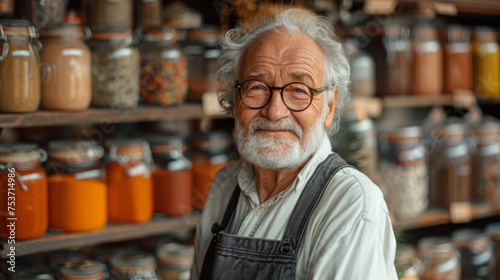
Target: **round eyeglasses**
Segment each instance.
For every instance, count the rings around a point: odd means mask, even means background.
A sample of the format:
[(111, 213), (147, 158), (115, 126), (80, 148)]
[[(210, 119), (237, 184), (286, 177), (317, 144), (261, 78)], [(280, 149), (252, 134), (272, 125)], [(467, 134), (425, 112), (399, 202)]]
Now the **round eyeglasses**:
[(330, 88), (328, 87), (324, 87), (316, 89), (312, 88), (305, 84), (300, 82), (293, 82), (281, 87), (273, 87), (261, 80), (248, 80), (241, 83), (237, 83), (235, 86), (239, 91), (239, 95), (243, 103), (248, 107), (252, 109), (259, 109), (265, 107), (271, 99), (272, 95), (272, 90), (281, 90), (281, 97), (283, 102), (287, 108), (293, 111), (302, 111), (308, 108), (312, 102), (313, 96)]

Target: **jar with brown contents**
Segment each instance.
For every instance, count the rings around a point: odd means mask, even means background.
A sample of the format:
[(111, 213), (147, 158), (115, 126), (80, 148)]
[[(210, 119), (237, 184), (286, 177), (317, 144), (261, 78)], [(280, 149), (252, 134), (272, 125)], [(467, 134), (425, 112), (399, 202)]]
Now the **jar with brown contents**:
[(162, 11), (162, 0), (134, 0), (134, 24), (136, 27), (141, 26), (157, 26), (161, 25), (162, 17), (161, 15)]
[(411, 93), (415, 95), (439, 95), (443, 90), (443, 53), (441, 47), (437, 30), (430, 26), (415, 26), (412, 31), (413, 43), (413, 56), (411, 74)]
[(422, 264), (422, 269), (420, 273), (420, 280), (460, 280), (460, 273), (461, 269), (460, 256), (454, 247), (449, 238), (443, 237), (427, 237), (420, 240), (418, 244), (419, 259)]
[(0, 23), (0, 31), (2, 35), (0, 39), (0, 49), (1, 53), (0, 60), (0, 112), (7, 113), (21, 113), (36, 111), (40, 102), (40, 73), (38, 47), (37, 34), (33, 26), (30, 26), (29, 22), (24, 20), (2, 20)]
[(89, 48), (83, 42), (84, 33), (81, 27), (77, 25), (65, 24), (48, 26), (41, 29), (41, 40), (43, 48), (40, 54), (42, 65), (42, 93), (41, 108), (49, 110), (64, 110), (77, 111), (87, 109), (90, 104), (92, 95), (91, 86), (91, 57)]
[(453, 231), (452, 238), (454, 243), (462, 257), (461, 280), (490, 280), (494, 270), (495, 260), (493, 253), (493, 248), (488, 236), (488, 235), (479, 229), (467, 228)]
[(91, 1), (85, 1), (87, 10), (86, 14), (87, 20), (87, 25), (93, 28), (97, 26), (103, 26), (124, 27), (133, 28), (133, 0), (93, 0)]
[(470, 31), (468, 28), (456, 25), (452, 25), (445, 31), (443, 36), (444, 42), (443, 50), (444, 54), (444, 93), (452, 93), (458, 90), (472, 90), (472, 48), (470, 40)]
[(383, 44), (385, 49), (386, 59), (385, 64), (386, 78), (384, 82), (385, 86), (383, 93), (387, 95), (404, 95), (409, 93), (410, 89), (410, 71), (412, 52), (409, 29), (408, 27), (400, 24), (391, 24), (384, 29), (385, 35), (383, 39)]

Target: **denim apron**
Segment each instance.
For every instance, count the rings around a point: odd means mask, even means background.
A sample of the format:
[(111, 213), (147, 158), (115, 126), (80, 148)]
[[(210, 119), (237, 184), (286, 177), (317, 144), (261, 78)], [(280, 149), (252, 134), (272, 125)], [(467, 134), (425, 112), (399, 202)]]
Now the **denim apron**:
[(345, 167), (350, 167), (340, 156), (334, 153), (327, 157), (323, 162), (319, 164), (298, 200), (289, 220), (283, 240), (277, 240), (245, 237), (233, 235), (226, 232), (237, 205), (241, 187), (236, 186), (224, 215), (221, 224), (215, 223), (212, 227), (213, 238), (206, 253), (200, 276), (200, 280), (217, 279), (229, 280), (236, 279), (246, 280), (267, 279), (273, 280), (282, 279), (295, 279), (296, 271), (297, 255), (306, 226), (315, 207), (322, 196), (330, 178), (334, 176), (337, 171)]

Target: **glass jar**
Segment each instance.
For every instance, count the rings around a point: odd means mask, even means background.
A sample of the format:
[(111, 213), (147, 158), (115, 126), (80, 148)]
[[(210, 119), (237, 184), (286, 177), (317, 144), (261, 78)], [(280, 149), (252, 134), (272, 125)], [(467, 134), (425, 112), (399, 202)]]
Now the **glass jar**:
[(104, 154), (102, 147), (91, 141), (85, 140), (61, 140), (49, 142), (49, 156), (50, 160), (47, 166), (47, 170), (49, 174), (49, 227), (68, 232), (78, 232), (89, 231), (99, 229), (105, 226), (107, 222), (107, 188), (104, 182), (102, 169), (100, 161)]
[(38, 35), (33, 26), (30, 26), (29, 22), (24, 20), (0, 20), (0, 48), (1, 52), (0, 61), (0, 112), (7, 113), (23, 113), (37, 110), (40, 102), (40, 71), (38, 49)]
[(492, 245), (487, 234), (480, 229), (464, 228), (453, 232), (452, 237), (454, 243), (462, 257), (461, 280), (490, 280), (494, 270), (495, 260)]
[(13, 14), (14, 10), (14, 0), (0, 0), (0, 18), (11, 18)]
[(472, 90), (472, 50), (470, 38), (470, 29), (462, 26), (452, 25), (447, 28), (443, 37), (444, 44), (443, 48), (444, 56), (444, 93), (453, 93), (457, 90)]
[(103, 25), (101, 26), (105, 26), (124, 27), (133, 28), (133, 4), (132, 0), (94, 0), (92, 1), (86, 1), (86, 5), (87, 11), (86, 16), (87, 22), (87, 26), (93, 27)]
[(11, 228), (7, 226), (12, 222), (15, 222), (15, 232), (14, 236), (16, 240), (28, 239), (38, 237), (44, 234), (48, 227), (48, 208), (47, 185), (47, 177), (44, 169), (42, 168), (41, 163), (46, 160), (46, 153), (33, 144), (0, 144), (0, 151), (0, 236), (6, 239), (12, 236)]
[(83, 41), (84, 34), (82, 29), (79, 25), (65, 24), (43, 27), (40, 32), (43, 48), (40, 54), (42, 65), (42, 91), (41, 108), (49, 110), (63, 110), (78, 111), (87, 109), (90, 104), (92, 95), (91, 82), (91, 57), (90, 50)]
[(195, 209), (202, 210), (209, 192), (210, 186), (217, 172), (228, 164), (230, 159), (229, 157), (228, 150), (231, 144), (230, 136), (228, 133), (221, 131), (215, 131), (203, 134), (194, 134), (191, 139), (192, 147), (193, 149), (191, 155), (193, 166), (192, 170), (194, 182), (193, 195), (193, 204)]
[(419, 258), (422, 263), (422, 268), (420, 274), (420, 280), (460, 280), (461, 265), (460, 260), (460, 255), (448, 238), (442, 237), (427, 237), (420, 240), (418, 246)]
[(70, 280), (74, 279), (85, 280), (104, 280), (109, 279), (106, 269), (105, 265), (96, 261), (90, 260), (84, 260), (86, 261), (73, 262), (69, 262), (60, 267), (59, 271), (61, 280)]
[(187, 29), (186, 39), (183, 44), (183, 50), (188, 59), (188, 100), (193, 101), (200, 102), (204, 92), (215, 92), (218, 87), (218, 83), (216, 77), (217, 68), (216, 63), (220, 52), (217, 48), (218, 42), (218, 28), (205, 26), (207, 27), (196, 29)]
[(438, 95), (442, 93), (443, 89), (443, 54), (437, 29), (430, 26), (415, 26), (412, 30), (413, 40), (412, 44), (413, 52), (413, 56), (411, 74), (411, 93), (415, 95)]
[(472, 43), (474, 67), (474, 89), (476, 93), (480, 98), (493, 99), (497, 98), (500, 93), (500, 49), (497, 40), (497, 35), (493, 28), (485, 27), (476, 27), (473, 32)]
[(162, 13), (162, 0), (134, 0), (134, 23), (136, 27), (141, 26), (157, 26), (161, 25), (162, 19), (161, 13)]
[(396, 219), (401, 220), (412, 219), (416, 218), (427, 209), (428, 203), (428, 174), (426, 162), (426, 151), (422, 139), (422, 130), (418, 127), (408, 127), (400, 129), (381, 133), (379, 137), (380, 145), (380, 171), (383, 175), (385, 179), (390, 192), (391, 204)]
[(82, 262), (86, 260), (86, 257), (83, 251), (79, 250), (59, 250), (57, 251), (53, 251), (49, 253), (47, 257), (50, 267), (50, 268), (53, 272), (57, 274), (59, 273), (59, 269), (65, 265), (65, 264)]
[(51, 24), (57, 24), (64, 23), (66, 10), (67, 0), (32, 0), (31, 5), (33, 8), (33, 23), (38, 27), (42, 27)]
[(203, 23), (203, 16), (201, 12), (196, 10), (189, 7), (181, 1), (174, 1), (166, 6), (163, 11), (163, 24), (169, 25), (178, 28), (182, 29), (197, 28), (201, 27)]
[(153, 212), (153, 188), (151, 174), (151, 152), (148, 143), (143, 140), (137, 139), (110, 139), (105, 142), (107, 151), (107, 159), (106, 168), (108, 191), (108, 206), (109, 220), (115, 222), (123, 222), (136, 223), (147, 222), (152, 218)]
[(149, 139), (151, 147), (153, 159), (155, 163), (153, 174), (154, 202), (154, 209), (156, 213), (162, 213), (168, 216), (180, 216), (191, 212), (193, 205), (193, 193), (192, 162), (183, 154), (187, 151), (187, 146), (183, 141), (179, 134), (169, 134), (171, 135), (156, 136)]
[(186, 280), (190, 279), (190, 269), (193, 263), (194, 253), (194, 247), (191, 245), (175, 243), (168, 243), (170, 244), (165, 244), (158, 248), (157, 255), (159, 262), (159, 272), (163, 280)]
[(367, 53), (357, 47), (354, 39), (353, 38), (349, 39), (346, 39), (344, 44), (346, 48), (348, 56), (350, 59), (351, 72), (352, 92), (355, 96), (374, 96), (376, 92), (375, 62), (371, 56)]
[(386, 56), (385, 66), (386, 78), (384, 82), (385, 86), (383, 93), (387, 95), (407, 95), (410, 91), (410, 70), (412, 55), (412, 51), (409, 28), (406, 26), (399, 24), (388, 24), (384, 30), (385, 34), (383, 40), (382, 38)]
[(496, 122), (489, 122), (472, 127), (471, 130), (472, 136), (476, 145), (473, 147), (472, 160), (472, 198), (478, 202), (483, 202), (500, 201), (500, 144), (499, 140), (500, 134), (500, 124)]
[(429, 161), (429, 178), (430, 204), (434, 207), (448, 208), (452, 202), (463, 202), (470, 201), (471, 195), (471, 190), (470, 186), (471, 180), (471, 158), (465, 137), (465, 129), (463, 125), (459, 124), (445, 124), (447, 125), (432, 127), (429, 138), (430, 144), (428, 153)]
[(155, 272), (156, 266), (156, 262), (154, 258), (151, 254), (145, 252), (134, 250), (124, 250), (118, 252), (114, 254), (111, 260), (111, 267), (112, 265), (111, 273), (112, 279), (117, 280), (131, 280), (140, 279), (157, 280), (159, 279)]
[(495, 279), (500, 279), (500, 223), (489, 223), (486, 228), (486, 232), (487, 232), (493, 245), (496, 262), (496, 269), (495, 273), (497, 278)]
[(89, 44), (91, 50), (92, 76), (92, 106), (102, 107), (123, 108), (128, 108), (136, 106), (139, 100), (140, 55), (138, 49), (133, 45), (134, 39), (129, 29), (115, 28), (117, 29), (99, 29), (93, 30), (93, 36)]
[(187, 59), (185, 55), (177, 44), (177, 40), (179, 36), (178, 31), (167, 26), (161, 27), (146, 27), (142, 28), (142, 41), (139, 48), (141, 55), (141, 96), (143, 101), (148, 104), (171, 105), (183, 103), (186, 97), (188, 84), (187, 77)]

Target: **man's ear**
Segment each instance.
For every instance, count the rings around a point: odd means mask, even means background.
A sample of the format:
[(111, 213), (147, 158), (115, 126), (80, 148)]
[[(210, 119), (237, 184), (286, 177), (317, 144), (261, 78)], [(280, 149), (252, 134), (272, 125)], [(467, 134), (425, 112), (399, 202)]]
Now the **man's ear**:
[(332, 122), (334, 118), (335, 108), (337, 100), (338, 94), (338, 89), (336, 86), (332, 91), (333, 95), (331, 99), (329, 104), (327, 106), (327, 113), (324, 122), (324, 128), (329, 127)]

